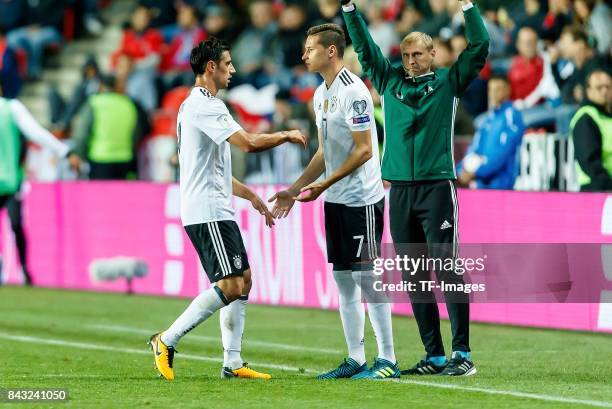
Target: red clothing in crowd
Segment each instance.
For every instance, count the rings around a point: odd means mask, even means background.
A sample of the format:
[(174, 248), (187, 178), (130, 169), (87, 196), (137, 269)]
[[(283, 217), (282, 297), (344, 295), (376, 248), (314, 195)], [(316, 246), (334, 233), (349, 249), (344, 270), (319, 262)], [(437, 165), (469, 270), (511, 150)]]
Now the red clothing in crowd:
[(186, 32), (182, 31), (178, 33), (164, 52), (162, 58), (160, 69), (164, 72), (170, 70), (186, 71), (190, 69), (190, 64), (189, 60), (191, 49), (202, 41), (206, 40), (207, 36), (206, 32), (201, 28), (197, 28), (190, 32)]
[(156, 29), (150, 28), (142, 33), (137, 33), (130, 29), (124, 30), (123, 37), (121, 41), (120, 48), (112, 55), (112, 65), (115, 66), (118, 57), (122, 55), (127, 55), (137, 61), (140, 59), (150, 56), (151, 54), (160, 53), (164, 44), (163, 35)]
[(523, 99), (532, 93), (536, 88), (542, 79), (544, 72), (544, 62), (542, 58), (537, 56), (529, 60), (520, 55), (514, 57), (512, 60), (511, 67), (508, 73), (508, 77), (511, 88), (511, 100)]

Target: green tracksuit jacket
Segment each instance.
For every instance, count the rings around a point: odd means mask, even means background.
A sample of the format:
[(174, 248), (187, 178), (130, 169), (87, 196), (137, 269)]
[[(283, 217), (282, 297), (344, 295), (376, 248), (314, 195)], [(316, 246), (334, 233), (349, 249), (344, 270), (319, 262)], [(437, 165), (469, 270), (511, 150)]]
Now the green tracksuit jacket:
[(393, 181), (418, 181), (456, 179), (453, 152), (453, 128), (457, 106), (460, 97), (485, 64), (488, 53), (489, 37), (477, 7), (474, 6), (464, 12), (468, 46), (450, 68), (440, 68), (431, 73), (416, 77), (410, 77), (401, 66), (393, 66), (382, 54), (379, 48), (372, 39), (363, 18), (357, 10), (343, 13), (348, 31), (365, 73), (370, 79), (381, 96), (385, 122), (385, 136), (382, 163), (382, 179)]

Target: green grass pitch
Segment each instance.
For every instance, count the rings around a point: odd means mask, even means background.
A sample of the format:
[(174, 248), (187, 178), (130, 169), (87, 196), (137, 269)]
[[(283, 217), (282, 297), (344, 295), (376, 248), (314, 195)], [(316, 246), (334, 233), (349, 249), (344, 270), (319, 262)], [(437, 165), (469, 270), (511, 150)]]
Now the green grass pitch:
[[(274, 377), (272, 381), (219, 380), (222, 353), (217, 315), (181, 340), (175, 360), (176, 381), (168, 382), (157, 377), (146, 342), (151, 332), (167, 327), (191, 300), (183, 299), (6, 287), (0, 287), (0, 388), (67, 388), (71, 397), (68, 403), (29, 403), (18, 407), (133, 408), (415, 408), (545, 408), (612, 407), (612, 337), (608, 335), (473, 324), (471, 341), (478, 374), (469, 378), (428, 377), (404, 377), (398, 381), (315, 381), (313, 376), (338, 364), (346, 354), (338, 312), (253, 305), (248, 306), (243, 356), (254, 368), (269, 371)], [(414, 320), (404, 317), (394, 317), (395, 349), (402, 368), (414, 364), (423, 354)], [(367, 322), (366, 343), (368, 357), (375, 357), (375, 340)], [(450, 331), (448, 322), (443, 322), (443, 333), (449, 345)], [(0, 407), (16, 408), (15, 404), (0, 404)]]

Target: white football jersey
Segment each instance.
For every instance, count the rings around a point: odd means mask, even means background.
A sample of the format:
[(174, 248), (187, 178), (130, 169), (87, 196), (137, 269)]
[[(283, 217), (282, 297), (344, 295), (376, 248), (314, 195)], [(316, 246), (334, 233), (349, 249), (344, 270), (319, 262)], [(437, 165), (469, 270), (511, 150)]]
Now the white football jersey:
[(242, 128), (231, 116), (224, 102), (202, 87), (194, 87), (180, 108), (177, 121), (177, 130), (180, 176), (180, 196), (181, 218), (184, 226), (209, 222), (234, 219), (234, 210), (232, 206), (232, 181), (230, 145), (227, 139)]
[(352, 136), (352, 131), (359, 131), (370, 130), (373, 156), (353, 172), (331, 186), (326, 192), (325, 201), (350, 206), (367, 206), (378, 202), (385, 196), (381, 176), (377, 135), (375, 123), (373, 102), (369, 91), (361, 79), (344, 67), (336, 77), (328, 90), (324, 81), (317, 89), (313, 99), (317, 126), (322, 135), (323, 149), (326, 167), (325, 172), (326, 178), (344, 163), (355, 146)]

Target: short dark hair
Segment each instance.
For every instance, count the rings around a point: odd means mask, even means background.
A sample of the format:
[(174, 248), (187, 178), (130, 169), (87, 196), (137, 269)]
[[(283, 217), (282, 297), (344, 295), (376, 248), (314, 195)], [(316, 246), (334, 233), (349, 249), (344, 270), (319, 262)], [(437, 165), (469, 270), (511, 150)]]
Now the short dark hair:
[(307, 32), (307, 36), (311, 36), (315, 35), (318, 36), (319, 42), (326, 48), (334, 45), (338, 51), (338, 57), (343, 58), (346, 45), (346, 40), (344, 30), (339, 25), (331, 23), (327, 23), (311, 27)]
[(210, 38), (204, 41), (200, 42), (197, 46), (192, 49), (190, 57), (190, 64), (195, 75), (201, 75), (204, 73), (206, 64), (210, 61), (217, 63), (222, 59), (223, 52), (231, 50), (230, 49), (229, 45), (224, 41), (211, 36)]
[(610, 77), (611, 76), (609, 72), (604, 69), (600, 67), (596, 67), (598, 68), (595, 68), (589, 72), (588, 72), (585, 83), (588, 86), (586, 87), (590, 87), (590, 81), (594, 74), (598, 74), (601, 73), (605, 74)]
[(583, 28), (579, 25), (573, 24), (575, 25), (568, 25), (563, 28), (562, 34), (566, 34), (571, 36), (572, 40), (578, 42), (582, 42), (588, 47), (592, 48), (592, 44), (590, 40), (588, 35)]

